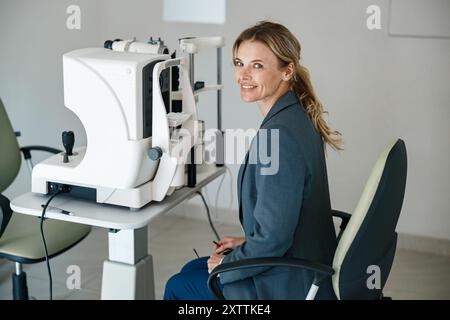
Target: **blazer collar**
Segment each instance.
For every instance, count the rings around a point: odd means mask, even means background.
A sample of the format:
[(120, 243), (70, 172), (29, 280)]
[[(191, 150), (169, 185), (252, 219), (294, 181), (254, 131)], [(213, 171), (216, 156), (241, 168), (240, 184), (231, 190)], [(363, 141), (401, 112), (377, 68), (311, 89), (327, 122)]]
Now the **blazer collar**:
[(270, 110), (262, 122), (261, 126), (262, 126), (276, 114), (289, 106), (294, 105), (292, 104), (298, 103), (298, 100), (295, 94), (292, 90), (289, 90), (277, 100)]

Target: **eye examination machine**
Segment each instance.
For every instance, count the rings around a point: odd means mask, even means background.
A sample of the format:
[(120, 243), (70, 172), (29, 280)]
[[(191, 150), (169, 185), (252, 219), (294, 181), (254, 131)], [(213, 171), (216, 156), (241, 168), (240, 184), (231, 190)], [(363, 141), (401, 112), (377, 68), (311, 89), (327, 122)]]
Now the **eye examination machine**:
[[(49, 277), (49, 295), (52, 300), (51, 255), (63, 252), (86, 237), (92, 227), (106, 229), (108, 236), (107, 259), (103, 261), (101, 292), (101, 299), (155, 299), (153, 258), (148, 249), (148, 227), (155, 219), (196, 195), (201, 195), (209, 217), (208, 206), (201, 192), (204, 187), (227, 171), (224, 161), (224, 139), (221, 127), (221, 97), (222, 91), (221, 68), (223, 37), (192, 37), (179, 39), (179, 54), (171, 53), (161, 39), (141, 42), (135, 40), (109, 40), (99, 47), (74, 50), (63, 55), (63, 73), (64, 105), (78, 117), (86, 132), (86, 143), (76, 144), (78, 134), (66, 129), (62, 134), (62, 144), (65, 150), (55, 154), (33, 166), (30, 158), (25, 158), (32, 171), (32, 191), (16, 197), (10, 204), (11, 209), (21, 214), (39, 217), (40, 234), (44, 249), (37, 254), (46, 260)], [(209, 49), (217, 51), (217, 84), (194, 80), (194, 65), (196, 54)], [(198, 96), (207, 91), (217, 92), (217, 128), (205, 131), (205, 122), (198, 118)], [(25, 278), (20, 266), (16, 266), (17, 282), (23, 296), (27, 295)], [(59, 150), (51, 148), (53, 153)]]
[[(130, 40), (105, 41), (104, 48), (81, 49), (66, 53), (63, 57), (64, 89), (64, 105), (77, 115), (86, 130), (87, 146), (74, 148), (74, 137), (72, 132), (63, 132), (64, 152), (53, 156), (36, 165), (32, 173), (32, 193), (47, 194), (69, 187), (71, 195), (104, 203), (138, 209), (152, 201), (161, 201), (179, 187), (195, 184), (195, 164), (201, 162), (204, 124), (198, 117), (197, 106), (197, 94), (206, 90), (222, 90), (219, 75), (218, 84), (207, 86), (203, 83), (194, 83), (194, 55), (203, 47), (221, 48), (225, 44), (222, 37), (188, 38), (180, 40), (181, 51), (190, 57), (174, 58), (161, 40), (151, 40), (147, 43)], [(222, 62), (218, 51), (218, 66)], [(220, 105), (218, 105), (218, 119), (220, 119)]]

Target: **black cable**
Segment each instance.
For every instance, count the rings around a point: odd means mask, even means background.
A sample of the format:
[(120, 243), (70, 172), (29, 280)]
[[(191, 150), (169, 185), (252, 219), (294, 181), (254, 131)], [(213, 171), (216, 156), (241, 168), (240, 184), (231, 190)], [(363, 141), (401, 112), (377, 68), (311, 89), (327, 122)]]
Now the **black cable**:
[(41, 216), (40, 227), (41, 237), (43, 244), (44, 248), (47, 267), (49, 278), (49, 286), (50, 300), (52, 300), (52, 278), (48, 252), (47, 246), (46, 242), (43, 227), (44, 217), (48, 206), (53, 199), (58, 195), (65, 192), (59, 190), (53, 194), (47, 201), (43, 208), (43, 210)]
[(221, 240), (212, 222), (210, 214), (210, 211), (206, 201), (203, 195), (200, 191), (196, 191), (197, 194), (201, 197), (206, 209), (208, 220), (212, 230), (214, 233), (216, 237), (217, 241)]

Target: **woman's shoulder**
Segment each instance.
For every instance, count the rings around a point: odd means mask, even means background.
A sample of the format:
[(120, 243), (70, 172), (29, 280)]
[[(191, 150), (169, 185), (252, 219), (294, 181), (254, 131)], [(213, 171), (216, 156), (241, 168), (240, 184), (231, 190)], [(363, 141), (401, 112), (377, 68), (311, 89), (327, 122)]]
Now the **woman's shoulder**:
[(300, 102), (291, 105), (277, 114), (268, 121), (265, 124), (262, 128), (269, 132), (273, 132), (274, 129), (278, 131), (279, 143), (282, 144), (289, 144), (291, 148), (298, 148), (301, 153), (306, 154), (310, 154), (314, 150), (322, 149), (321, 139), (319, 134), (318, 134)]
[(314, 129), (311, 122), (304, 109), (300, 102), (296, 102), (275, 115), (260, 128), (273, 129), (279, 128), (287, 131), (295, 136), (300, 134), (301, 135), (308, 135), (314, 133)]

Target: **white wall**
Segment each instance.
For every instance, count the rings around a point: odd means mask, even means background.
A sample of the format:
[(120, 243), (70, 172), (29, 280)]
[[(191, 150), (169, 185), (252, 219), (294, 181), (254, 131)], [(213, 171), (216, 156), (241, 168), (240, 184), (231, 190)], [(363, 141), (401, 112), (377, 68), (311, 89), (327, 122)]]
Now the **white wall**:
[[(62, 66), (62, 57), (63, 53), (82, 47), (97, 46), (103, 43), (105, 25), (104, 18), (104, 7), (101, 1), (94, 1), (42, 0), (38, 1), (24, 0), (0, 0), (0, 38), (2, 42), (0, 49), (0, 96), (4, 103), (10, 119), (15, 130), (21, 131), (22, 135), (19, 140), (20, 145), (46, 145), (62, 149), (61, 132), (65, 130), (73, 130), (76, 134), (76, 145), (84, 145), (86, 141), (84, 130), (78, 118), (68, 109), (64, 107), (63, 99)], [(30, 176), (23, 162), (22, 167), (18, 177), (13, 185), (4, 193), (8, 196), (12, 196), (30, 190)], [(81, 16), (82, 22), (80, 30), (67, 30), (66, 25), (66, 8), (72, 4), (78, 4), (82, 9)], [(36, 153), (36, 160), (42, 159), (45, 154)]]
[[(450, 99), (450, 41), (446, 39), (428, 39), (391, 37), (387, 34), (389, 0), (311, 0), (247, 1), (227, 0), (226, 25), (214, 25), (162, 22), (162, 0), (56, 1), (24, 1), (0, 0), (0, 30), (3, 43), (12, 44), (0, 50), (0, 93), (15, 128), (23, 131), (22, 144), (43, 143), (59, 147), (59, 134), (63, 129), (74, 128), (77, 132), (82, 130), (76, 117), (62, 106), (62, 89), (61, 54), (71, 49), (92, 45), (101, 46), (104, 40), (110, 38), (135, 36), (142, 40), (152, 36), (162, 36), (172, 50), (177, 47), (177, 39), (186, 36), (224, 35), (227, 42), (224, 54), (224, 82), (225, 86), (223, 128), (258, 128), (262, 119), (256, 106), (242, 103), (233, 80), (230, 49), (233, 41), (242, 29), (267, 18), (283, 23), (298, 37), (303, 47), (303, 63), (309, 68), (317, 92), (330, 116), (330, 125), (343, 133), (346, 150), (340, 153), (328, 151), (328, 164), (330, 189), (333, 206), (338, 209), (352, 211), (357, 202), (374, 162), (385, 145), (395, 137), (402, 137), (407, 145), (409, 161), (408, 179), (404, 205), (398, 228), (400, 232), (439, 238), (450, 239), (449, 197), (450, 175), (447, 165), (450, 161), (449, 133)], [(70, 4), (80, 4), (82, 11), (82, 30), (78, 32), (65, 30), (65, 8)], [(210, 66), (215, 63), (214, 52), (200, 55), (196, 67), (197, 80), (215, 81)], [(200, 114), (210, 128), (215, 126), (215, 94), (207, 94), (200, 100)], [(371, 3), (381, 7), (382, 30), (370, 31), (366, 28), (366, 9)], [(22, 178), (6, 192), (10, 196), (26, 190), (29, 182)], [(228, 205), (228, 177), (223, 188), (220, 205)], [(212, 199), (217, 182), (208, 189)], [(236, 176), (238, 166), (231, 166)]]

